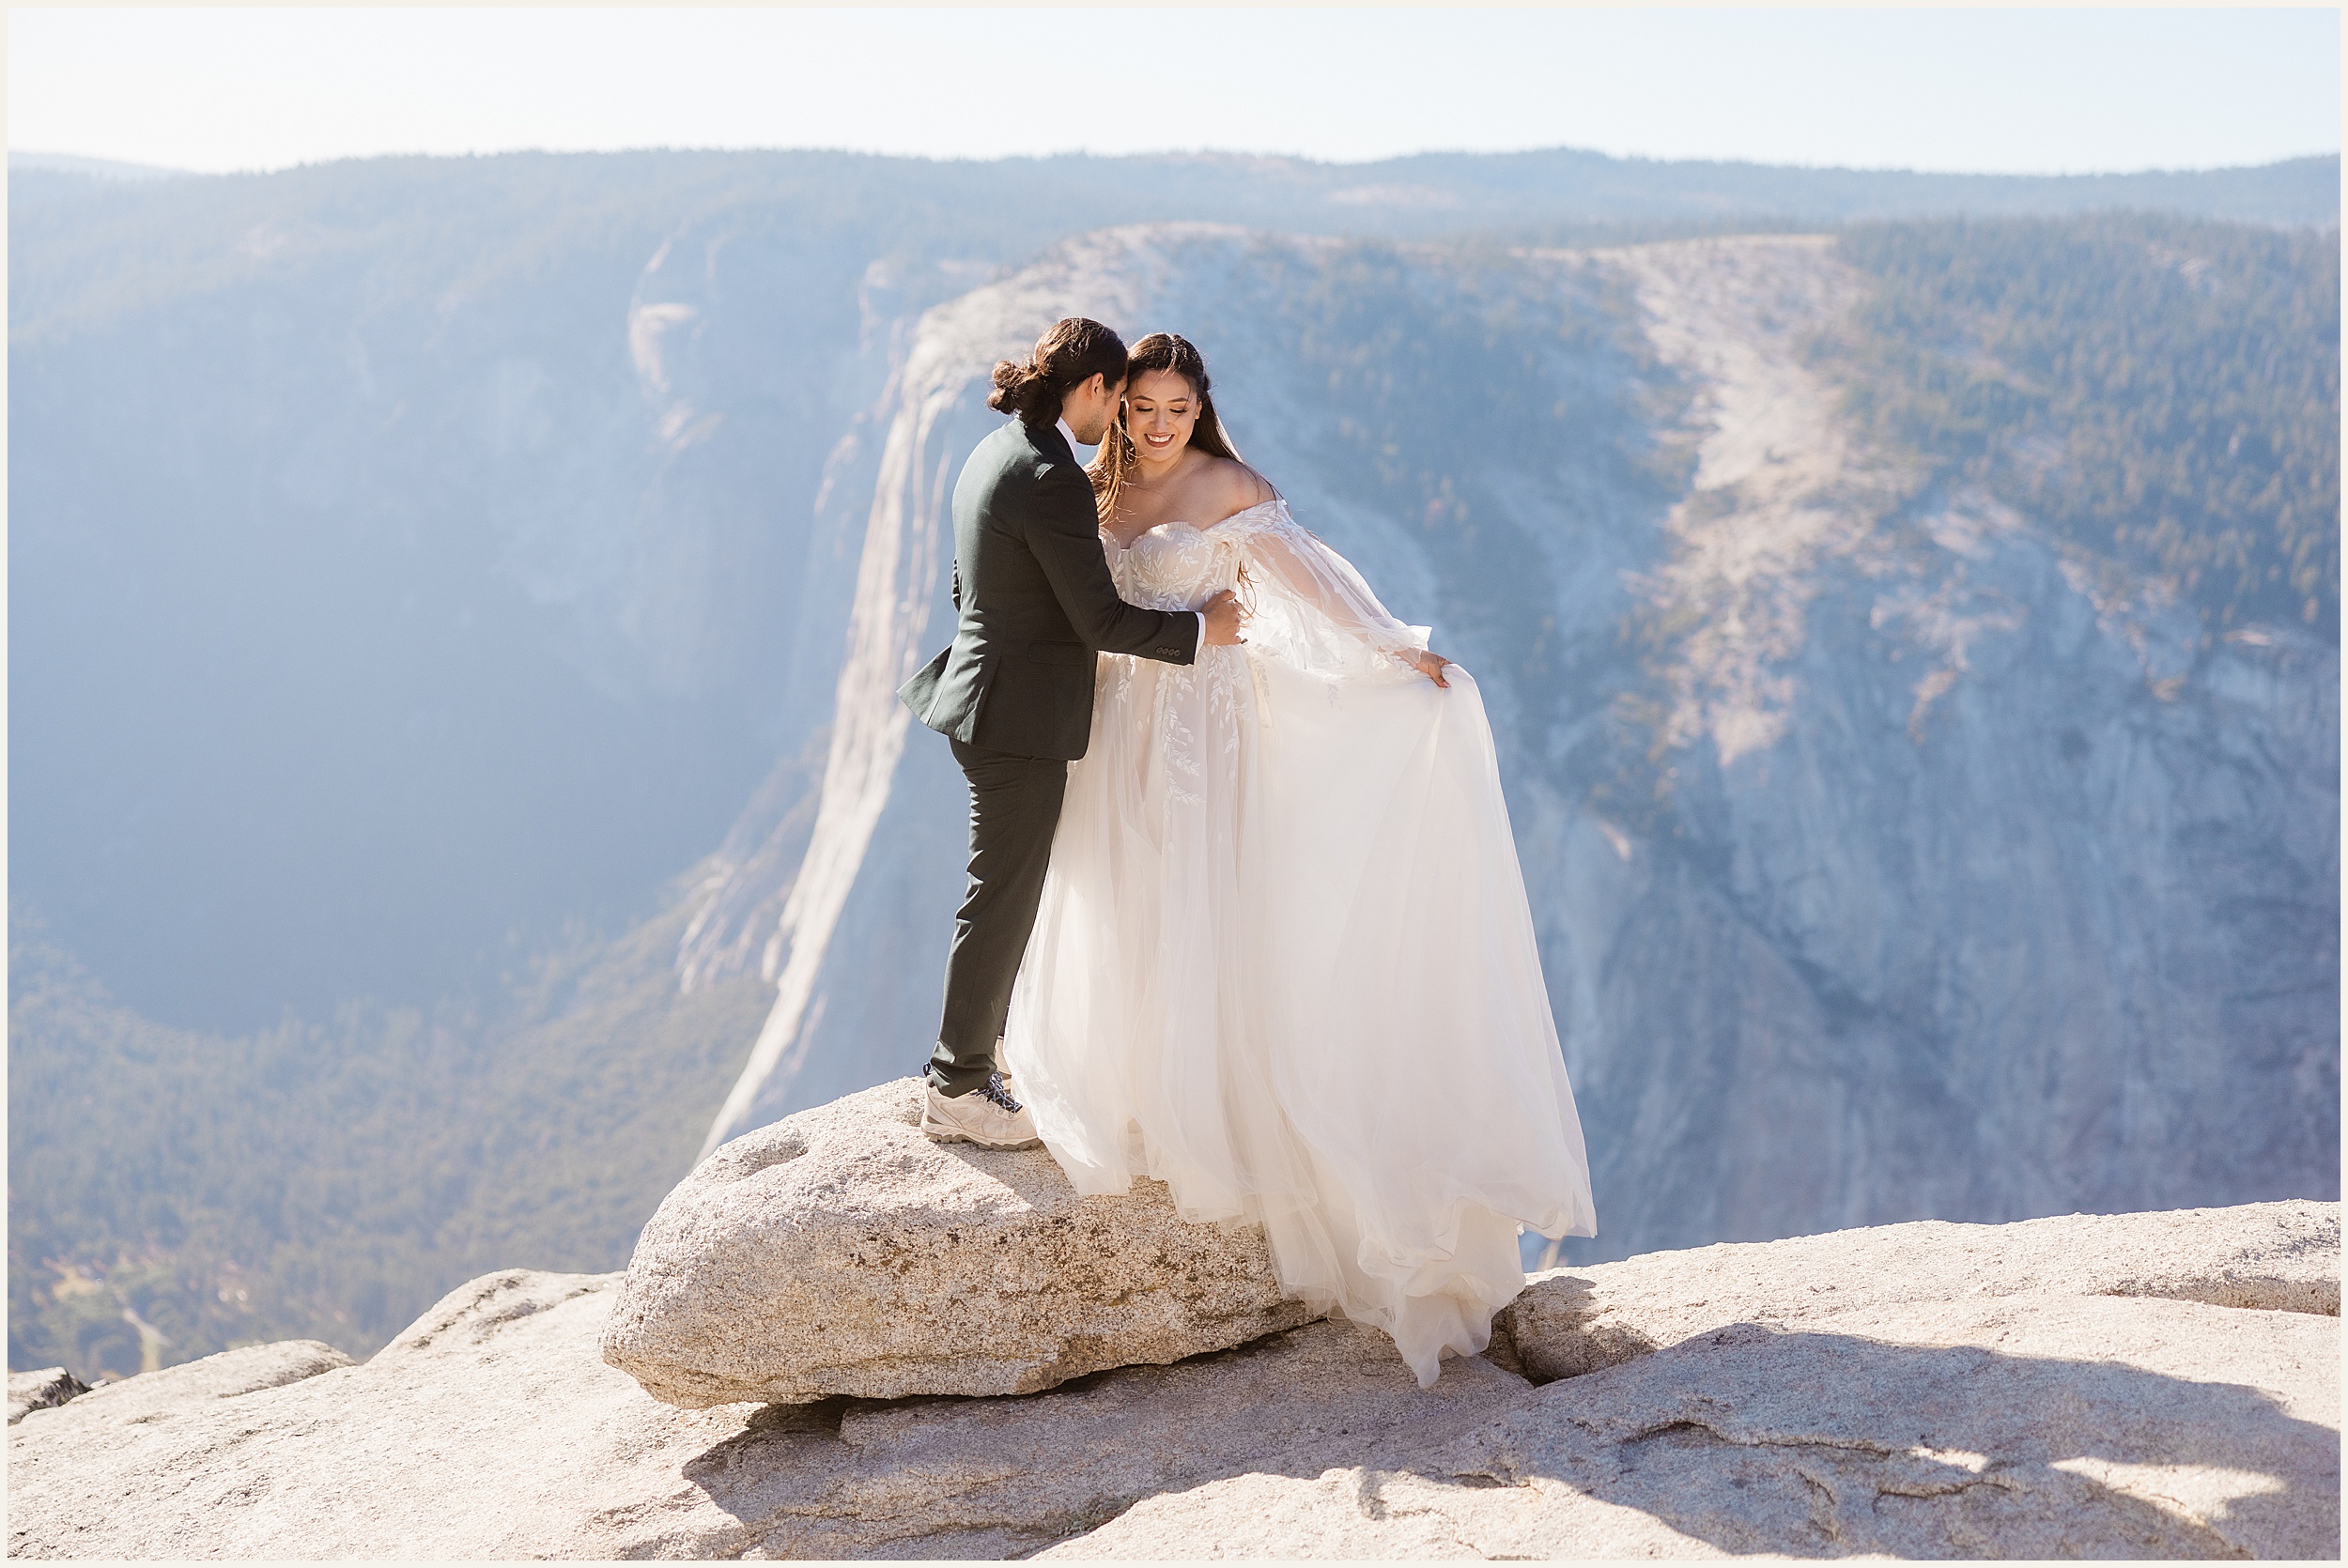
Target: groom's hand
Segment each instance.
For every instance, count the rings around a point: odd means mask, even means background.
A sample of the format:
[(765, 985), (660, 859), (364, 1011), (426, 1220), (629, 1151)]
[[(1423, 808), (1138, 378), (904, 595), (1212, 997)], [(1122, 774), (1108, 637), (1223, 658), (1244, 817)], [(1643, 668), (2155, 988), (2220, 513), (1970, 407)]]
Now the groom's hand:
[(1240, 644), (1244, 640), (1240, 635), (1245, 613), (1229, 589), (1218, 593), (1202, 607), (1201, 613), (1204, 619), (1204, 646), (1228, 646)]

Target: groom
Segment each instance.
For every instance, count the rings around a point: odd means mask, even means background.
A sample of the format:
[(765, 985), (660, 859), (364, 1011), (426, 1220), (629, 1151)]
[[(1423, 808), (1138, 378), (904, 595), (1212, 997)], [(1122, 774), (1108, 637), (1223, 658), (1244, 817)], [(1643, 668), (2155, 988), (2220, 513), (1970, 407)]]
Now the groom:
[(1090, 731), (1096, 649), (1187, 665), (1200, 647), (1238, 643), (1241, 611), (1228, 591), (1197, 612), (1148, 610), (1120, 601), (1101, 546), (1092, 488), (1070, 444), (1098, 445), (1113, 420), (1125, 377), (1127, 348), (1109, 328), (1085, 318), (1064, 318), (1046, 331), (1025, 363), (997, 362), (989, 407), (1018, 416), (978, 444), (955, 484), (953, 603), (960, 618), (953, 642), (902, 686), (899, 696), (923, 724), (948, 736), (971, 792), (969, 884), (956, 917), (946, 972), (943, 1017), (929, 1068), (922, 1129), (930, 1137), (1016, 1148), (1038, 1141), (1032, 1120), (1005, 1086), (994, 1056), (1037, 911), (1071, 761), (1085, 755)]

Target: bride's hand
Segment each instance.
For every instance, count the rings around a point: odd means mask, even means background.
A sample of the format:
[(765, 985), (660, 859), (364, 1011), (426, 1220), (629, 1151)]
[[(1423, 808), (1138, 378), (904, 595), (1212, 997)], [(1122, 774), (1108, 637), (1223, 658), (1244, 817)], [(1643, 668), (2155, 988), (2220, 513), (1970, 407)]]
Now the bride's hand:
[(1452, 662), (1429, 650), (1413, 651), (1406, 655), (1406, 660), (1439, 687), (1447, 689), (1449, 684), (1442, 671)]

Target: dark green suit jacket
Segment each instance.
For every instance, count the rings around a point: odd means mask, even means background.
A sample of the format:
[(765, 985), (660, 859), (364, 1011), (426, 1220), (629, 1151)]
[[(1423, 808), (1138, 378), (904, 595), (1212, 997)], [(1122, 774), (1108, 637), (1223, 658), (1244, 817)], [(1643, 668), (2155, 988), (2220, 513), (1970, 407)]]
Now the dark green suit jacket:
[(953, 602), (960, 617), (953, 642), (901, 686), (900, 697), (923, 724), (965, 744), (1028, 757), (1074, 761), (1089, 745), (1097, 650), (1186, 665), (1195, 659), (1200, 629), (1197, 614), (1142, 609), (1120, 599), (1102, 547), (1090, 484), (1057, 427), (1031, 428), (1015, 417), (979, 444), (961, 472), (952, 499), (955, 548)]

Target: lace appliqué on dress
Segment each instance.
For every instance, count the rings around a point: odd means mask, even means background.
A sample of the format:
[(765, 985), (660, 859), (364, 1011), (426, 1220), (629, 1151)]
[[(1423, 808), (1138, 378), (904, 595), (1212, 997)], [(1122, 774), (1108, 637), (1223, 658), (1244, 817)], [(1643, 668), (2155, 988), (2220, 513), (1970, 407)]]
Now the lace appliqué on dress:
[[(1166, 758), (1166, 811), (1202, 806), (1209, 767), (1223, 789), (1235, 789), (1240, 772), (1240, 691), (1254, 686), (1242, 648), (1201, 648), (1191, 665), (1155, 665), (1150, 697), (1152, 731)], [(1166, 610), (1195, 610), (1218, 592), (1236, 586), (1238, 557), (1221, 533), (1177, 522), (1151, 530), (1121, 548), (1104, 534), (1104, 544), (1120, 594), (1129, 603)], [(1124, 654), (1103, 658), (1099, 690), (1104, 698), (1113, 690), (1120, 704), (1129, 700), (1142, 661)], [(1197, 717), (1202, 703), (1213, 756), (1204, 758)]]

